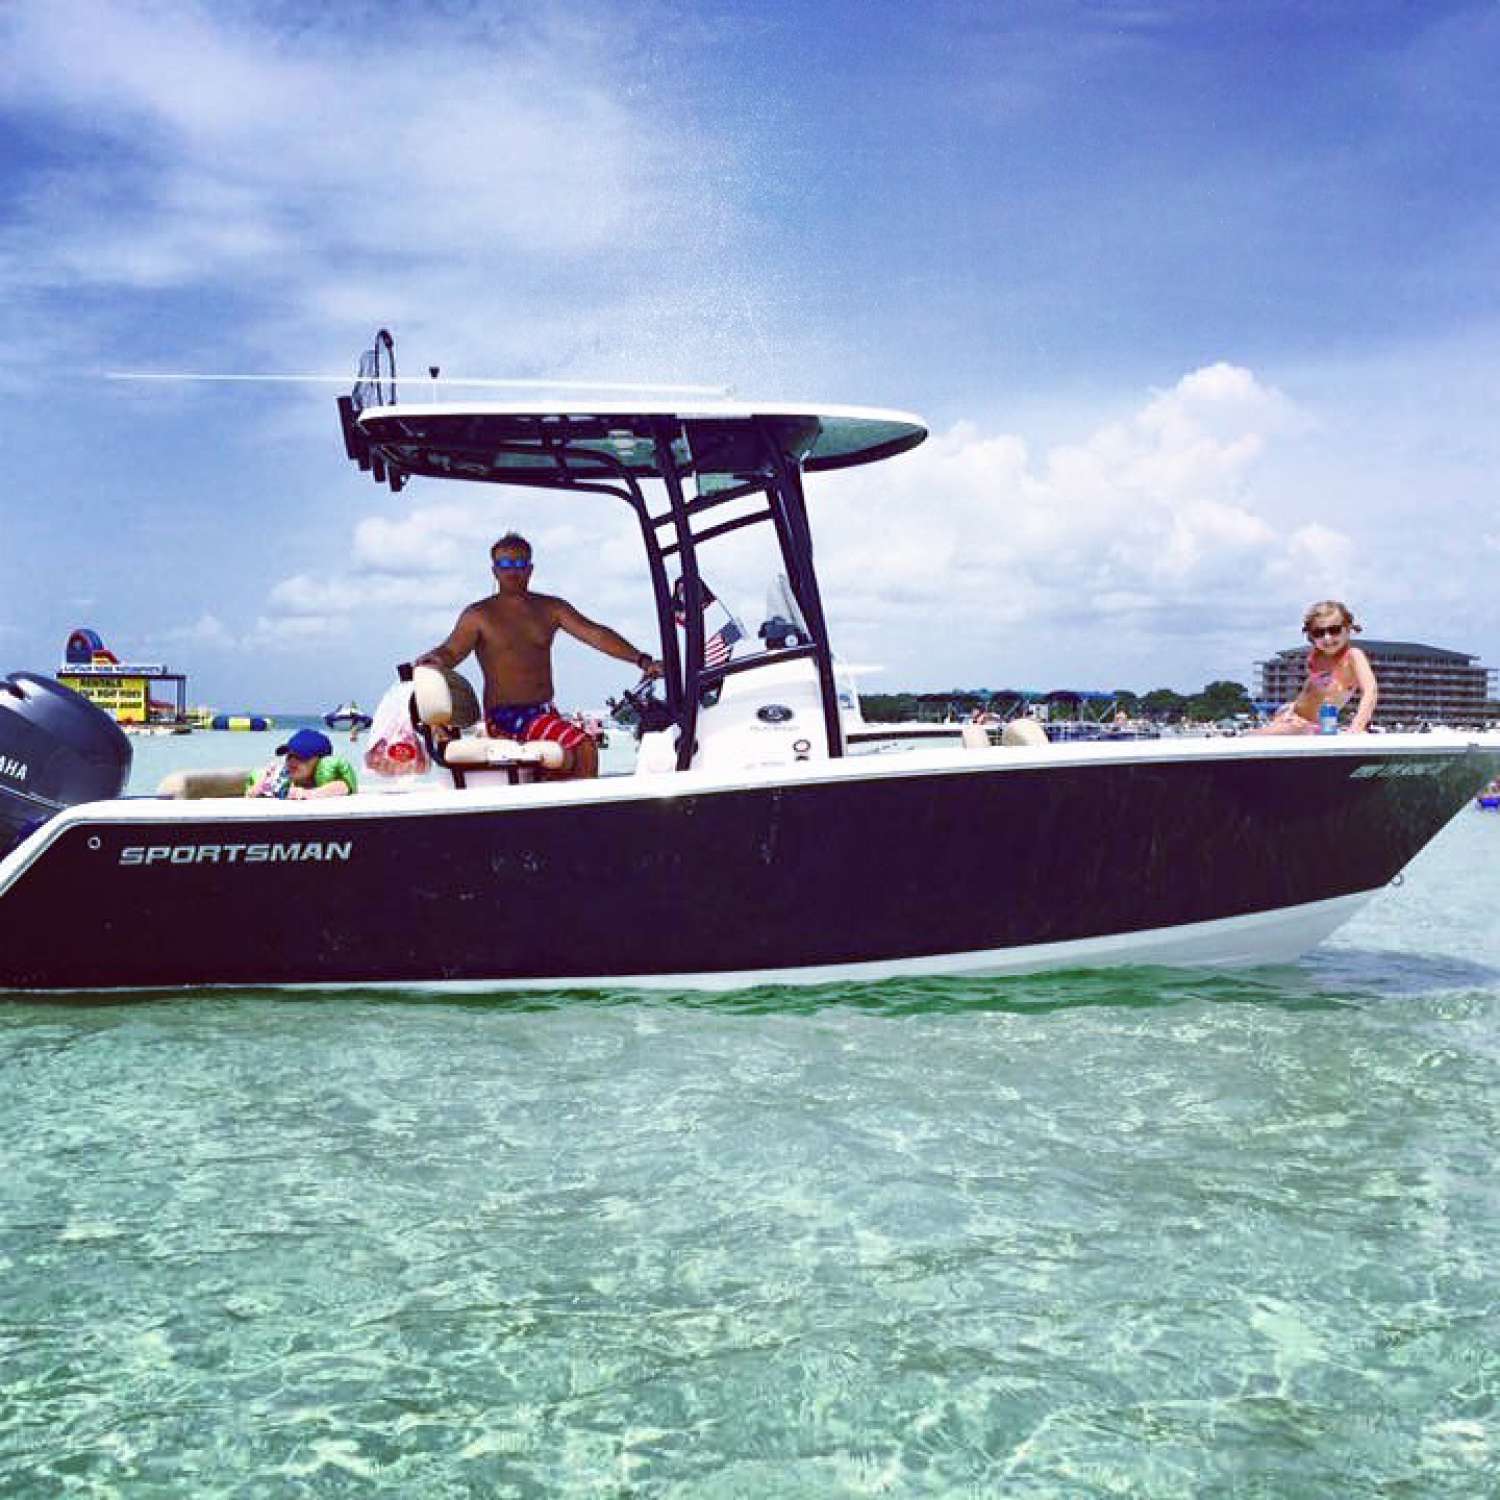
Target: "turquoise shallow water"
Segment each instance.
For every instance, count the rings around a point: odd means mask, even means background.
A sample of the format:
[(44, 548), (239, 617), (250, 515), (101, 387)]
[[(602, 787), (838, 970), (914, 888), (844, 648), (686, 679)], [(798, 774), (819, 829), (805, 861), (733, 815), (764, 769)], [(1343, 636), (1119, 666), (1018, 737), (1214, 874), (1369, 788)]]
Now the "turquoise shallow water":
[(27, 1495), (816, 1496), (868, 1495), (1469, 1497), (1500, 1492), (1500, 925), (1500, 816), (1466, 812), (1367, 913), (1300, 965), (1231, 978), (1145, 971), (697, 996), (297, 993), (0, 1006), (0, 1275), (0, 1494)]

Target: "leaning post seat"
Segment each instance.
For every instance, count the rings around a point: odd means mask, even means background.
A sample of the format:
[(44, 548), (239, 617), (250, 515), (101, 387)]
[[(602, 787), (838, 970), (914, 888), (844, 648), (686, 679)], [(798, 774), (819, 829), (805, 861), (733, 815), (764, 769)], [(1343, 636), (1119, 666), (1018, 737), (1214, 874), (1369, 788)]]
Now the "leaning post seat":
[(548, 741), (525, 743), (506, 738), (492, 738), (486, 734), (479, 700), (467, 678), (449, 669), (418, 665), (398, 669), (399, 677), (412, 682), (411, 711), (413, 723), (427, 746), (433, 762), (449, 772), (457, 789), (474, 782), (502, 780), (512, 784), (534, 780), (539, 770), (560, 770), (566, 757), (561, 745)]
[(481, 722), (482, 714), (479, 700), (467, 678), (450, 669), (419, 665), (399, 669), (401, 678), (411, 680), (413, 722), (419, 731), (436, 729), (463, 731)]

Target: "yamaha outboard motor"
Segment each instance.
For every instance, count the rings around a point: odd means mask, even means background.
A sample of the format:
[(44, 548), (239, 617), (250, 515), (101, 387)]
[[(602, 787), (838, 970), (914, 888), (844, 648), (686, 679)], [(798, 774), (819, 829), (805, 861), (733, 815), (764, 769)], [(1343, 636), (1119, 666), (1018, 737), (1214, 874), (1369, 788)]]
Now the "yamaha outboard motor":
[(132, 759), (131, 743), (110, 715), (79, 694), (49, 678), (22, 671), (0, 679), (0, 858), (61, 809), (81, 802), (118, 797), (128, 781)]

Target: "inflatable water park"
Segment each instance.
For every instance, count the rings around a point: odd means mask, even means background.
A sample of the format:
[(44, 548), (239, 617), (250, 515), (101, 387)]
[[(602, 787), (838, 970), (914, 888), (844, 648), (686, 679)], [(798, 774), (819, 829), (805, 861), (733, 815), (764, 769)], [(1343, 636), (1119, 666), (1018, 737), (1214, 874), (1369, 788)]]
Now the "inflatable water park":
[(106, 712), (128, 733), (187, 733), (196, 728), (226, 731), (262, 731), (276, 728), (273, 717), (253, 712), (219, 713), (205, 706), (187, 707), (187, 676), (163, 664), (122, 661), (93, 628), (80, 627), (70, 632), (56, 680)]
[(57, 671), (57, 682), (75, 691), (109, 714), (124, 729), (186, 732), (192, 727), (186, 706), (186, 676), (160, 663), (123, 662), (92, 628), (82, 627), (73, 630), (66, 641), (63, 665)]
[(275, 728), (275, 720), (269, 716), (249, 713), (239, 714), (216, 714), (211, 718), (209, 727), (214, 730), (225, 731), (262, 731)]

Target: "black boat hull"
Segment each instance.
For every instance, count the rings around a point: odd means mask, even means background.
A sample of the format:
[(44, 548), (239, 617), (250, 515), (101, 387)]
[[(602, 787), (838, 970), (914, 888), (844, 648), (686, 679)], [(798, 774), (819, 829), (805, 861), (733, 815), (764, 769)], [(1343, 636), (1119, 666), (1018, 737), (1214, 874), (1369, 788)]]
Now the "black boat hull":
[(581, 788), (521, 788), (493, 796), (355, 797), (328, 814), (308, 805), (97, 803), (66, 812), (0, 867), (0, 989), (45, 990), (366, 983), (427, 984), (745, 983), (911, 972), (990, 972), (1163, 957), (1224, 964), (1292, 956), (1332, 928), (1362, 897), (1386, 884), (1500, 768), (1500, 751), (1460, 745), (1391, 753), (1372, 740), (1357, 753), (1180, 754), (1041, 751), (1015, 763), (999, 752), (896, 768), (843, 763), (802, 777), (728, 786), (632, 778)]

